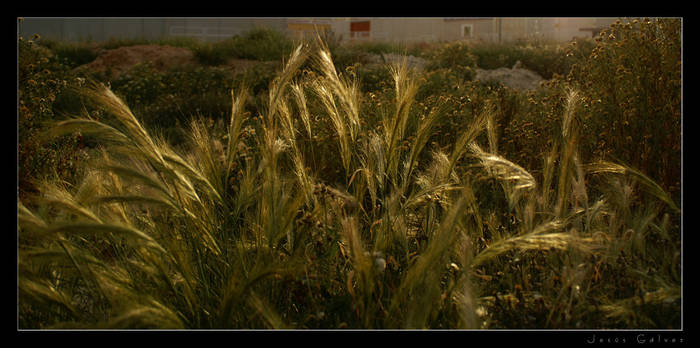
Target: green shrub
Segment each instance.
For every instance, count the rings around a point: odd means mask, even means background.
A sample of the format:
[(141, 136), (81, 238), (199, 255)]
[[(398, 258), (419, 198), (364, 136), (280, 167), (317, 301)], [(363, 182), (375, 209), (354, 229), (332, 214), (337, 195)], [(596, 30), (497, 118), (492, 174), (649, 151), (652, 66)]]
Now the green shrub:
[[(663, 329), (680, 327), (680, 210), (663, 189), (642, 170), (605, 159), (627, 154), (611, 133), (600, 137), (608, 122), (595, 112), (644, 105), (642, 101), (616, 106), (614, 96), (632, 97), (629, 90), (607, 97), (611, 70), (597, 64), (595, 54), (608, 55), (606, 62), (623, 63), (637, 74), (636, 80), (619, 70), (615, 88), (650, 89), (647, 79), (656, 78), (667, 89), (665, 109), (675, 110), (681, 82), (675, 80), (675, 29), (668, 32), (660, 26), (652, 31), (670, 42), (665, 52), (661, 41), (639, 46), (603, 39), (593, 54), (573, 68), (568, 80), (555, 78), (534, 91), (521, 92), (499, 85), (470, 81), (467, 73), (476, 60), (466, 47), (454, 44), (433, 51), (433, 65), (421, 74), (398, 66), (376, 71), (351, 64), (342, 69), (316, 46), (298, 46), (282, 65), (260, 64), (235, 77), (223, 68), (199, 67), (163, 72), (145, 64), (112, 82), (112, 90), (88, 83), (80, 95), (63, 92), (51, 102), (54, 83), (35, 84), (50, 74), (39, 74), (32, 62), (52, 63), (45, 50), (20, 51), (20, 113), (25, 131), (34, 115), (53, 121), (57, 110), (88, 110), (90, 118), (52, 122), (45, 135), (71, 142), (92, 138), (101, 149), (71, 186), (32, 172), (39, 194), (18, 200), (18, 319), (20, 328), (209, 328), (350, 328)], [(658, 156), (672, 156), (681, 139), (670, 137), (667, 146), (657, 148)], [(631, 120), (637, 128), (656, 124), (646, 119)], [(652, 66), (647, 73), (624, 56)], [(568, 47), (569, 59), (580, 59), (575, 46)], [(650, 108), (663, 102), (646, 94)], [(37, 157), (27, 167), (34, 168), (44, 159)], [(657, 22), (665, 28), (675, 22)]]
[[(134, 106), (134, 112), (143, 117), (143, 122), (150, 127), (169, 134), (178, 134), (174, 130), (187, 124), (195, 117), (203, 117), (217, 120), (222, 118), (230, 112), (230, 92), (235, 80), (226, 69), (211, 67), (197, 67), (164, 71), (159, 71), (146, 63), (137, 66), (127, 74), (123, 75), (111, 82), (112, 88), (129, 103)], [(169, 140), (176, 140), (181, 141), (181, 135)]]
[(202, 64), (209, 65), (220, 65), (233, 58), (263, 61), (279, 61), (291, 52), (294, 47), (292, 41), (283, 33), (277, 30), (268, 28), (259, 28), (251, 30), (240, 36), (235, 36), (229, 39), (209, 44), (204, 44), (197, 46), (194, 50), (195, 55)]
[(93, 61), (98, 57), (96, 46), (95, 44), (89, 42), (71, 43), (67, 43), (50, 40), (41, 40), (41, 44), (51, 50), (60, 62), (70, 68), (74, 68)]
[(470, 45), (470, 51), (476, 58), (478, 67), (484, 69), (512, 68), (519, 60), (523, 68), (531, 70), (548, 80), (558, 75), (565, 76), (569, 73), (571, 66), (590, 54), (594, 45), (592, 40), (578, 39), (567, 45), (555, 43), (534, 43), (530, 42), (516, 43), (480, 43)]
[(47, 48), (34, 43), (41, 38), (35, 36), (32, 41), (18, 37), (18, 65), (17, 77), (18, 89), (17, 132), (18, 140), (17, 149), (18, 191), (21, 196), (36, 192), (35, 183), (44, 180), (62, 179), (72, 183), (79, 178), (79, 163), (86, 158), (82, 148), (82, 144), (78, 136), (66, 137), (47, 142), (39, 135), (49, 124), (64, 117), (54, 106), (55, 101), (61, 98), (72, 81), (68, 66)]
[(157, 39), (149, 39), (136, 37), (132, 38), (113, 38), (115, 37), (110, 38), (106, 41), (99, 44), (99, 47), (107, 50), (130, 46), (141, 45), (158, 45), (180, 47), (194, 49), (203, 44), (201, 40), (195, 37), (177, 36), (179, 37), (169, 37)]
[(614, 24), (596, 38), (596, 45), (591, 54), (573, 68), (566, 79), (582, 91), (588, 112), (584, 123), (586, 128), (585, 153), (615, 158), (643, 171), (676, 195), (680, 193), (681, 97), (681, 19), (665, 18), (650, 20), (646, 19)]
[(448, 69), (458, 76), (462, 82), (466, 81), (470, 81), (476, 76), (477, 58), (471, 51), (470, 47), (466, 44), (461, 42), (455, 42), (453, 43), (446, 43), (427, 56), (430, 62), (426, 67), (426, 70)]

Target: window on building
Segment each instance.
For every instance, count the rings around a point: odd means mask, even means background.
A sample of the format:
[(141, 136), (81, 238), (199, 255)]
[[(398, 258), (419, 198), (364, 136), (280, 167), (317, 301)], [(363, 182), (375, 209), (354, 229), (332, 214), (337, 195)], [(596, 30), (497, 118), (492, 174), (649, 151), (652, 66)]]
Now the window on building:
[(462, 37), (467, 38), (472, 38), (473, 36), (473, 25), (471, 24), (463, 24), (462, 27)]
[(350, 23), (350, 38), (368, 38), (370, 35), (370, 21), (358, 21)]

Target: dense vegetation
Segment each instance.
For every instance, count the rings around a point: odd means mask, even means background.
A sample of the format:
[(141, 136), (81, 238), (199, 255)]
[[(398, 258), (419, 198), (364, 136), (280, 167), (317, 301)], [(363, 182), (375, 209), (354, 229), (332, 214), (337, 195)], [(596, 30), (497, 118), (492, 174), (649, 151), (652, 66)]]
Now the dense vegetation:
[[(680, 20), (676, 19), (642, 19), (613, 25), (594, 40), (577, 40), (565, 45), (444, 43), (403, 46), (379, 43), (347, 46), (333, 38), (297, 43), (269, 30), (260, 30), (213, 45), (184, 39), (176, 44), (194, 50), (201, 65), (163, 72), (145, 64), (114, 80), (72, 70), (96, 57), (94, 43), (66, 44), (35, 38), (18, 38), (18, 322), (20, 328), (553, 328), (680, 328), (681, 308), (680, 150), (681, 130)], [(535, 91), (517, 91), (493, 82), (474, 81), (474, 69), (510, 66), (517, 61), (550, 79)], [(371, 65), (368, 54), (409, 53), (429, 61), (422, 71), (404, 64)], [(235, 75), (220, 66), (230, 57), (262, 61), (246, 72)], [(141, 43), (112, 40), (101, 48)]]

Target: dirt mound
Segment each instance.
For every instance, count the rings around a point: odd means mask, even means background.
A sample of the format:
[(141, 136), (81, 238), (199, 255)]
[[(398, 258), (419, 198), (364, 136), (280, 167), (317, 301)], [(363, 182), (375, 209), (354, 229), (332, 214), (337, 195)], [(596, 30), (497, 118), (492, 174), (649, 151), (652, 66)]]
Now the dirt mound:
[[(162, 45), (136, 45), (134, 46), (126, 46), (108, 50), (103, 50), (94, 61), (76, 68), (76, 71), (99, 72), (107, 72), (110, 79), (116, 78), (126, 73), (138, 64), (145, 63), (150, 63), (152, 67), (159, 71), (166, 71), (175, 68), (202, 66), (196, 58), (191, 50), (187, 48), (177, 47)], [(258, 64), (273, 64), (277, 62), (263, 62), (252, 60), (232, 58), (222, 65), (222, 68), (229, 69), (232, 73), (237, 74), (241, 73)]]
[(135, 46), (127, 46), (105, 51), (101, 54), (92, 62), (79, 67), (76, 69), (84, 69), (91, 72), (104, 72), (109, 70), (112, 78), (117, 77), (133, 68), (136, 64), (148, 62), (156, 69), (165, 71), (172, 68), (187, 65), (198, 64), (192, 51), (186, 48), (156, 45), (137, 45)]
[(487, 70), (477, 68), (476, 71), (477, 75), (475, 79), (484, 82), (494, 80), (502, 83), (507, 87), (518, 90), (533, 90), (538, 88), (540, 84), (544, 80), (540, 75), (535, 72), (525, 69), (519, 67), (518, 63), (512, 68), (503, 68)]

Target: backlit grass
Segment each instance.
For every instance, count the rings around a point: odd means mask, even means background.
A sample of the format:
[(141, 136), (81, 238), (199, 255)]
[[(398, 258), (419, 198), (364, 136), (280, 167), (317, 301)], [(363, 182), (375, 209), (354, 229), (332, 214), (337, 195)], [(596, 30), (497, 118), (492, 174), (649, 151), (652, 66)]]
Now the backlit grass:
[[(581, 154), (589, 112), (586, 92), (577, 85), (560, 82), (561, 99), (546, 102), (552, 107), (547, 115), (556, 125), (526, 153), (526, 161), (508, 157), (516, 151), (504, 134), (516, 136), (519, 129), (507, 120), (501, 98), (488, 92), (420, 99), (422, 74), (401, 63), (390, 66), (387, 88), (368, 94), (352, 72), (337, 70), (329, 48), (320, 40), (299, 45), (288, 55), (259, 102), (251, 106), (251, 90), (243, 84), (232, 88), (230, 113), (220, 125), (196, 116), (185, 125), (186, 142), (175, 147), (146, 125), (118, 95), (100, 82), (87, 82), (80, 91), (83, 114), (53, 122), (41, 139), (57, 139), (77, 133), (96, 142), (83, 173), (74, 182), (39, 179), (36, 192), (18, 201), (18, 323), (20, 328), (205, 328), (334, 329), (645, 328), (680, 328), (680, 206), (665, 189), (641, 170), (616, 161)], [(467, 81), (458, 81), (463, 91), (475, 87)]]

